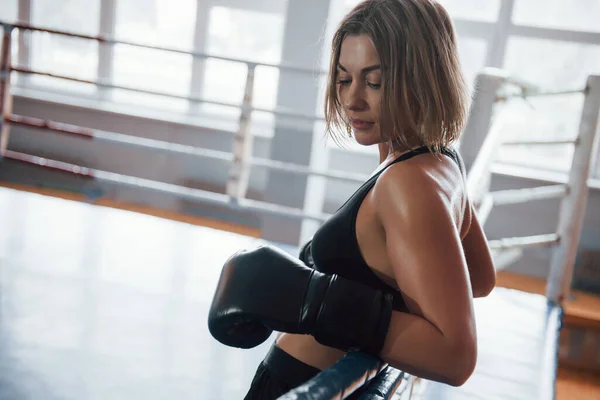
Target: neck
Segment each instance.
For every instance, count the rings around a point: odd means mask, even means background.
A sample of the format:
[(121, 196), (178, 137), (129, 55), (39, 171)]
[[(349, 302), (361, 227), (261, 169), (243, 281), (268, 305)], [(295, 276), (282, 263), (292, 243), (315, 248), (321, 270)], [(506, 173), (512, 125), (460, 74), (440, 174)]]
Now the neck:
[(378, 145), (379, 152), (380, 164), (389, 159), (397, 158), (401, 155), (410, 151), (413, 149), (422, 145), (422, 143), (416, 141), (412, 141), (414, 142), (408, 144), (412, 147), (400, 146), (393, 146), (390, 142), (380, 143)]
[(379, 143), (378, 147), (379, 151), (380, 164), (384, 162), (390, 155), (390, 148), (389, 143)]

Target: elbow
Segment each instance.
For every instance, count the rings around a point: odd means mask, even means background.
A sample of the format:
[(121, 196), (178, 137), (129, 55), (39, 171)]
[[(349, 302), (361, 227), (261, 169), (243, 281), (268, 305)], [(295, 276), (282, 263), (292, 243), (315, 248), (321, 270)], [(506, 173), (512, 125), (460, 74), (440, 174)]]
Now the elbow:
[(475, 290), (474, 289), (473, 296), (475, 298), (480, 298), (487, 297), (492, 291), (495, 287), (495, 280), (491, 282), (490, 283), (480, 287)]
[(476, 365), (474, 363), (472, 367), (464, 367), (458, 368), (449, 375), (445, 383), (451, 386), (455, 387), (459, 387), (465, 384), (472, 374)]
[(475, 369), (477, 361), (477, 348), (476, 339), (471, 340), (466, 340), (459, 344), (453, 346), (452, 354), (451, 356), (454, 361), (445, 375), (444, 383), (455, 387), (459, 387), (466, 383), (473, 373)]
[(484, 291), (485, 295), (482, 297), (484, 297), (490, 294), (495, 287), (496, 285), (496, 273), (495, 269), (492, 269), (492, 270), (487, 281), (485, 286), (484, 287)]
[(477, 298), (486, 297), (492, 292), (496, 285), (496, 275), (494, 269), (487, 277), (477, 284), (473, 291), (473, 297)]

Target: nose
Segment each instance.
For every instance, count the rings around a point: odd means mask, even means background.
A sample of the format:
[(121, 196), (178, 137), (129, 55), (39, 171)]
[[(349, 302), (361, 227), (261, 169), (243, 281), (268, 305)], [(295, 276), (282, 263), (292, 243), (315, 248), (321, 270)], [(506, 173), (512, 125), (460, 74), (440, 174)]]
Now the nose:
[(360, 86), (356, 83), (352, 82), (350, 86), (344, 95), (343, 103), (346, 110), (353, 111), (362, 111), (366, 109), (367, 103), (364, 97), (364, 92)]

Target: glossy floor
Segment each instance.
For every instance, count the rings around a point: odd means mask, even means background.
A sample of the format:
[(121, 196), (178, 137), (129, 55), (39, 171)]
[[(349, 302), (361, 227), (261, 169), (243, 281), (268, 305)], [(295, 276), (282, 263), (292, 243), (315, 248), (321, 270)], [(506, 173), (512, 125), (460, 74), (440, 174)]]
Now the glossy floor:
[(249, 350), (239, 350), (222, 346), (211, 337), (207, 328), (207, 311), (221, 266), (227, 257), (238, 248), (257, 245), (257, 239), (213, 229), (175, 222), (140, 214), (0, 188), (0, 400), (167, 399), (241, 399), (268, 344)]

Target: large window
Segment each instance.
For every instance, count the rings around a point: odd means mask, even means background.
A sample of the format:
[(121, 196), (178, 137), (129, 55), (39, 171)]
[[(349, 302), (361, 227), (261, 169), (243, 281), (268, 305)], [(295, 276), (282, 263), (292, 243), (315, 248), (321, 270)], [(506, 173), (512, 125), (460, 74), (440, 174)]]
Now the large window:
[[(38, 26), (92, 35), (108, 32), (119, 40), (187, 51), (196, 51), (229, 58), (276, 64), (280, 63), (285, 18), (286, 0), (273, 2), (222, 0), (206, 3), (195, 0), (120, 0), (116, 1), (84, 0), (38, 0), (28, 1), (7, 0), (7, 6), (0, 8), (0, 19), (15, 20), (19, 4), (31, 12), (31, 23)], [(109, 52), (100, 53), (98, 41), (73, 38), (52, 34), (34, 32), (29, 62), (33, 70), (87, 80), (101, 80), (123, 88), (102, 91), (102, 99), (181, 113), (200, 110), (205, 113), (235, 121), (239, 115), (239, 108), (204, 104), (200, 107), (190, 107), (188, 100), (159, 95), (163, 93), (183, 97), (187, 96), (238, 105), (242, 102), (247, 72), (246, 63), (209, 58), (205, 60), (188, 55), (121, 44), (114, 45)], [(270, 109), (275, 107), (279, 75), (278, 68), (260, 66), (256, 69), (254, 103), (256, 107)], [(33, 75), (29, 81), (33, 86), (47, 90), (92, 95), (99, 93), (95, 86), (56, 78)], [(259, 122), (272, 122), (272, 115), (258, 112), (255, 118)], [(157, 94), (140, 93), (126, 88), (157, 92)], [(99, 68), (99, 54), (107, 57)]]
[(548, 28), (581, 31), (589, 31), (600, 32), (600, 2), (596, 0), (516, 0), (513, 13), (513, 22), (517, 24)]
[[(18, 0), (4, 0), (1, 8), (0, 6), (0, 20), (10, 22), (17, 20), (18, 10)], [(12, 52), (11, 52), (13, 60), (16, 59), (18, 49), (17, 44), (17, 35), (13, 34), (12, 41)], [(1, 27), (0, 28), (0, 33), (4, 33)]]
[(3, 0), (2, 8), (0, 6), (0, 20), (9, 21), (13, 21), (17, 19), (17, 10), (18, 12), (17, 1), (19, 0)]
[[(276, 10), (269, 12), (218, 6), (210, 8), (206, 49), (208, 54), (219, 56), (273, 64), (280, 64), (285, 16)], [(242, 104), (248, 67), (243, 63), (214, 59), (207, 59), (202, 94), (203, 98), (214, 101), (237, 104)], [(276, 68), (260, 66), (256, 70), (253, 103), (255, 107), (273, 109), (276, 102), (279, 72)], [(227, 107), (205, 104), (202, 109), (210, 113), (237, 118), (239, 110)], [(253, 118), (260, 124), (273, 122), (272, 115), (257, 113)]]
[[(122, 40), (190, 51), (193, 49), (193, 45), (197, 0), (178, 0), (176, 7), (171, 0), (117, 0), (115, 36)], [(121, 86), (138, 88), (156, 92), (163, 92), (186, 97), (189, 93), (193, 56), (159, 51), (124, 45), (115, 45), (114, 50), (114, 64), (113, 79), (114, 83)], [(124, 90), (115, 90), (113, 98), (118, 101), (183, 111), (187, 108), (187, 101), (161, 96), (155, 96)]]
[[(513, 12), (513, 23), (553, 29), (552, 39), (545, 37), (549, 34), (545, 31), (540, 32), (541, 37), (523, 37), (516, 34), (508, 36), (503, 67), (512, 74), (532, 83), (544, 90), (554, 91), (578, 89), (583, 89), (588, 76), (592, 74), (600, 74), (600, 35), (595, 43), (578, 42), (577, 35), (566, 32), (561, 34), (562, 29), (599, 31), (600, 3), (593, 1), (581, 0), (567, 3), (553, 0), (543, 2), (517, 0)], [(510, 121), (507, 130), (507, 139), (540, 139), (547, 140), (574, 139), (578, 133), (583, 102), (583, 94), (533, 98), (524, 103), (511, 105)], [(556, 146), (509, 148), (501, 149), (499, 156), (505, 162), (553, 170), (566, 171), (570, 166), (574, 147), (567, 145)], [(557, 36), (563, 36), (563, 40), (555, 40)]]
[(452, 18), (478, 21), (495, 22), (498, 16), (498, 12), (501, 4), (501, 0), (438, 0), (446, 9)]
[[(547, 90), (583, 89), (589, 74), (600, 74), (600, 45), (591, 45), (569, 42), (518, 37), (511, 37), (508, 42), (504, 67), (513, 74), (522, 78)], [(574, 139), (578, 133), (583, 102), (583, 94), (530, 98), (527, 102), (519, 101), (510, 106), (511, 112), (506, 138), (516, 140), (530, 139), (535, 140)], [(555, 170), (567, 170), (570, 166), (573, 147), (566, 145), (555, 146), (510, 148), (500, 150), (500, 159), (504, 161)]]
[[(34, 32), (32, 36), (31, 67), (35, 70), (89, 80), (95, 80), (97, 75), (98, 43), (93, 41), (67, 37), (38, 32)], [(85, 34), (98, 35), (100, 0), (34, 0), (32, 4), (32, 24), (48, 28), (67, 30)], [(42, 76), (33, 76), (31, 82), (39, 86), (64, 89), (79, 92), (92, 93), (96, 90), (94, 86), (81, 84)]]
[[(119, 39), (187, 50), (195, 50), (223, 57), (276, 64), (281, 62), (287, 0), (216, 0), (208, 1), (186, 0), (4, 0), (0, 9), (0, 18), (11, 21), (17, 19), (18, 7), (25, 7), (21, 15), (30, 15), (34, 25), (95, 35), (101, 31), (112, 32)], [(485, 66), (504, 68), (514, 75), (550, 90), (582, 88), (588, 75), (600, 73), (600, 1), (591, 0), (439, 0), (447, 9), (457, 26), (459, 53), (464, 74), (471, 90), (476, 74)], [(101, 52), (97, 42), (43, 33), (32, 33), (29, 60), (24, 60), (35, 70), (89, 80), (107, 79), (117, 85), (184, 96), (190, 95), (212, 101), (239, 105), (243, 98), (247, 70), (246, 63), (210, 58), (203, 62), (187, 55), (138, 48), (127, 45), (115, 45), (110, 52)], [(512, 103), (507, 137), (525, 139), (571, 138), (578, 132), (582, 95), (570, 95)], [(229, 126), (236, 126), (240, 108), (205, 103), (193, 108), (186, 100), (122, 90), (98, 91), (95, 86), (40, 76), (22, 82), (46, 90), (68, 91), (77, 95), (95, 96), (102, 93), (102, 99), (183, 113), (195, 112), (226, 120)], [(500, 161), (536, 168), (563, 170), (569, 166), (572, 148), (558, 147), (509, 149), (500, 151)], [(279, 77), (278, 68), (259, 66), (256, 71), (254, 106), (271, 109), (276, 106)], [(359, 0), (330, 0), (329, 18), (325, 27), (321, 57), (322, 70), (328, 65), (331, 38), (340, 20)], [(254, 127), (266, 126), (265, 134), (272, 129), (273, 116), (268, 113), (255, 113)], [(315, 113), (321, 115), (325, 77), (320, 77), (319, 99)], [(373, 151), (377, 150), (349, 144), (351, 150)], [(316, 21), (306, 21), (307, 29), (315, 29)], [(108, 57), (99, 65), (99, 53)]]

